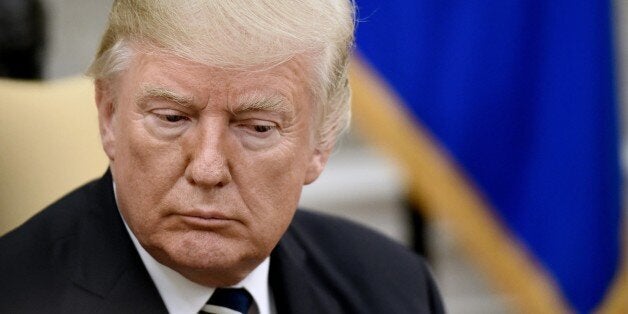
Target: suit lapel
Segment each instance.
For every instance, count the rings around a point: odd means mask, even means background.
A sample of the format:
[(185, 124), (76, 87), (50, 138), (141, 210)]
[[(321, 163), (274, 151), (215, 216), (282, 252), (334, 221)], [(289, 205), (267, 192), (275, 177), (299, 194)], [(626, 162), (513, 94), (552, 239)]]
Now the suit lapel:
[(297, 240), (293, 233), (292, 228), (289, 228), (271, 255), (271, 261), (269, 277), (271, 287), (278, 314), (289, 313), (300, 313), (304, 314), (327, 313), (342, 313), (341, 306), (321, 281), (315, 270), (307, 253)]
[(124, 313), (137, 312), (166, 313), (166, 309), (127, 232), (118, 211), (113, 193), (113, 184), (109, 170), (103, 178), (90, 187), (89, 195), (90, 199), (86, 200), (87, 208), (80, 210), (85, 210), (86, 214), (79, 231), (79, 241), (76, 258), (77, 262), (72, 278), (74, 283), (84, 289), (100, 297), (101, 313)]

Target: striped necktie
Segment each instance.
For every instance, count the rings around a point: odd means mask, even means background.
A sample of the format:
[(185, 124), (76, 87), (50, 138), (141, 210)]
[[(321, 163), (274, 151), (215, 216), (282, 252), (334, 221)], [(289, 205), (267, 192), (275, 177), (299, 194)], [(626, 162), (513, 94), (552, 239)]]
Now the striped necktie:
[(244, 288), (217, 288), (212, 295), (206, 305), (204, 305), (199, 314), (246, 314), (251, 306), (253, 300), (251, 295)]

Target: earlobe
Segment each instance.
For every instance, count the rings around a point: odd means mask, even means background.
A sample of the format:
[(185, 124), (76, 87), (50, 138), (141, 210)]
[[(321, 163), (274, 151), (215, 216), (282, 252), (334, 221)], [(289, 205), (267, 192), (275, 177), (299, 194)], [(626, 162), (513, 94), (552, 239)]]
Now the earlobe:
[(305, 176), (304, 185), (309, 184), (313, 182), (319, 177), (323, 170), (328, 160), (331, 150), (331, 148), (322, 150), (318, 149), (315, 150), (311, 157), (307, 171)]
[(114, 105), (114, 99), (110, 84), (101, 80), (95, 80), (95, 101), (98, 112), (99, 132), (100, 130), (101, 141), (105, 152), (112, 162), (115, 158), (115, 135), (113, 131), (114, 117), (115, 106)]

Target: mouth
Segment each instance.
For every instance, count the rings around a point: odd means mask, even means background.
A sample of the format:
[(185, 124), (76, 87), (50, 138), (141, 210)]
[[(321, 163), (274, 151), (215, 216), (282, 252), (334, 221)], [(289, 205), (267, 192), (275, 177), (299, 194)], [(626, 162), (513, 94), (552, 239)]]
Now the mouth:
[(192, 212), (184, 213), (177, 214), (178, 218), (184, 223), (191, 226), (196, 228), (207, 229), (211, 229), (224, 228), (229, 226), (239, 221), (220, 213), (213, 212), (195, 211)]

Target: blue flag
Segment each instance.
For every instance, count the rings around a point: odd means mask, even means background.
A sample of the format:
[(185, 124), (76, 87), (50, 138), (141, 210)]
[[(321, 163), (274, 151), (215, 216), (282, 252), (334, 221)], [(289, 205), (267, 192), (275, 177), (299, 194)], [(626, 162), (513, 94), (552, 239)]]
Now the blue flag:
[[(611, 9), (610, 1), (535, 0), (467, 1), (427, 0), (358, 0), (357, 52), (399, 99), (413, 120), (430, 133), (436, 145), (443, 147), (487, 203), (491, 216), (522, 249), (543, 276), (547, 276), (568, 308), (577, 312), (590, 312), (601, 305), (619, 274), (621, 262), (621, 183), (618, 152), (618, 111), (615, 91)], [(498, 259), (501, 252), (493, 252)]]

